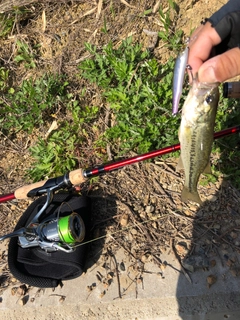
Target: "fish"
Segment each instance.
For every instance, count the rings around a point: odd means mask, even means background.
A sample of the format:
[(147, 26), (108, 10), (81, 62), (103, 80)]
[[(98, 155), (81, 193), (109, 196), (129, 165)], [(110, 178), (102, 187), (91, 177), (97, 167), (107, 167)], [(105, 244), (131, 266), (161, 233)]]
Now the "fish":
[(197, 188), (198, 183), (201, 173), (211, 173), (210, 161), (210, 157), (214, 136), (214, 128), (217, 109), (219, 98), (219, 83), (202, 83), (198, 81), (196, 77), (193, 81), (192, 86), (185, 101), (183, 106), (180, 125), (178, 134), (180, 145), (180, 158), (176, 170), (184, 169), (185, 179), (181, 195), (182, 201), (185, 202), (189, 200), (202, 204)]
[(187, 45), (184, 50), (179, 54), (176, 60), (174, 68), (173, 81), (173, 91), (172, 110), (172, 115), (176, 115), (178, 112), (180, 99), (182, 94), (183, 85), (185, 73), (187, 66), (188, 56), (189, 52), (189, 48)]

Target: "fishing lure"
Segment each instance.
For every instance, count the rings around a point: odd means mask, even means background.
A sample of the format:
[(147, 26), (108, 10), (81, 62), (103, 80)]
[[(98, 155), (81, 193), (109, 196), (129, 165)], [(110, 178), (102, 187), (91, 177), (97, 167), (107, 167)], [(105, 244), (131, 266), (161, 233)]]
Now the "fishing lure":
[(191, 68), (191, 67), (187, 65), (189, 51), (189, 47), (187, 46), (186, 46), (183, 52), (180, 53), (177, 58), (176, 61), (174, 69), (173, 84), (173, 97), (172, 114), (175, 115), (178, 113), (179, 103), (181, 97), (184, 79), (185, 71), (187, 67)]

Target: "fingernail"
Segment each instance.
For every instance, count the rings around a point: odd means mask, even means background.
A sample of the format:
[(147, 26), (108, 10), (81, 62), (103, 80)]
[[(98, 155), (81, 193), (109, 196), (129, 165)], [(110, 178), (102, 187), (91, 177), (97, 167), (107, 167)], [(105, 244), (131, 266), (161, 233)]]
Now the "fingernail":
[(213, 82), (217, 82), (215, 71), (215, 69), (211, 66), (205, 68), (204, 67), (199, 69), (199, 71), (198, 75), (200, 83), (201, 82), (207, 82), (211, 83)]

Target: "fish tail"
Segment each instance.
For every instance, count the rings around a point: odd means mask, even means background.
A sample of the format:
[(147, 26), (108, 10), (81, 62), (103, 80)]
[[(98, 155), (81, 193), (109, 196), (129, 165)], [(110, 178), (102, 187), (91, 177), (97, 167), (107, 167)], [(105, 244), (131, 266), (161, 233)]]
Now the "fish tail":
[(185, 202), (189, 200), (192, 201), (199, 203), (201, 206), (202, 202), (198, 193), (198, 191), (192, 192), (190, 192), (188, 188), (184, 186), (183, 190), (182, 191), (181, 198), (183, 202)]

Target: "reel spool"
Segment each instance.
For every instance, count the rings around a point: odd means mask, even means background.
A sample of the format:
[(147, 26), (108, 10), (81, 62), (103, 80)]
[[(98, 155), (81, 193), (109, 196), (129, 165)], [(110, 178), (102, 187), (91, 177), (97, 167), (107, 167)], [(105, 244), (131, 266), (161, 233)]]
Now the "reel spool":
[(83, 221), (80, 215), (74, 212), (67, 216), (55, 219), (49, 219), (39, 224), (31, 223), (25, 230), (24, 234), (21, 236), (19, 236), (19, 245), (23, 248), (27, 248), (39, 246), (40, 247), (47, 252), (52, 252), (57, 250), (61, 250), (67, 252), (72, 252), (74, 249), (74, 245), (83, 241), (85, 237), (85, 226)]
[(51, 241), (57, 242), (59, 241), (63, 243), (72, 244), (83, 241), (85, 236), (85, 227), (82, 219), (77, 213), (73, 212), (71, 215), (47, 222), (42, 225), (41, 230), (42, 235), (48, 240)]

